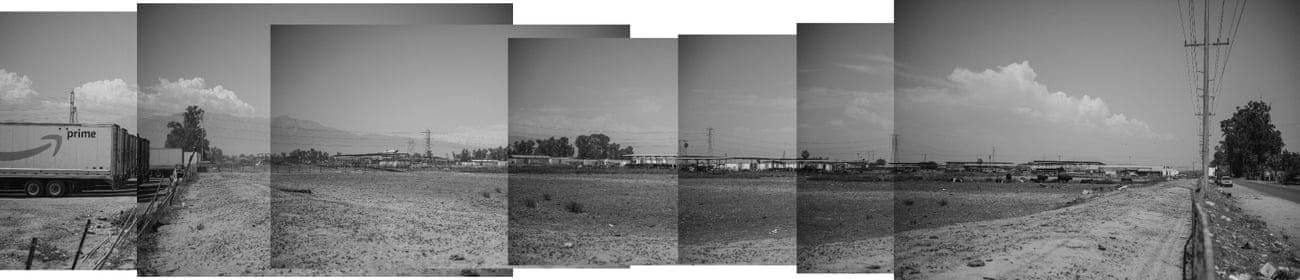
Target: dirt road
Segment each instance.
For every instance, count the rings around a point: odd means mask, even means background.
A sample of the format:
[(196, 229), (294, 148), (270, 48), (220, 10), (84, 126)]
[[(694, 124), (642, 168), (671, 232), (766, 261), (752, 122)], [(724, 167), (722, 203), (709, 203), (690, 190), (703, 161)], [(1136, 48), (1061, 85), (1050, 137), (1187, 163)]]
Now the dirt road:
[(904, 279), (979, 279), (983, 277), (1002, 279), (1175, 279), (1181, 278), (1182, 249), (1190, 230), (1191, 209), (1189, 189), (1195, 182), (1185, 180), (1162, 183), (1152, 186), (1091, 195), (1086, 203), (1019, 217), (959, 224), (901, 232), (896, 235), (897, 276)]
[(261, 172), (241, 173), (204, 173), (198, 181), (188, 187), (188, 191), (174, 203), (175, 208), (170, 217), (166, 217), (156, 233), (141, 235), (139, 250), (141, 264), (139, 270), (141, 275), (191, 276), (254, 275), (266, 274), (269, 262), (270, 235), (269, 216), (270, 199), (267, 185), (269, 173)]
[[(26, 198), (20, 193), (14, 192), (0, 193), (0, 223), (0, 257), (0, 269), (23, 269), (32, 237), (39, 238), (32, 269), (64, 270), (71, 267), (86, 221), (91, 220), (90, 232), (86, 238), (84, 250), (88, 250), (110, 240), (120, 227), (115, 223), (125, 218), (136, 204), (134, 190), (121, 191), (99, 191), (82, 193), (58, 198)], [(122, 250), (117, 263), (106, 264), (107, 269), (133, 269), (135, 255), (133, 250)], [(78, 269), (90, 269), (86, 259), (97, 259), (104, 256), (98, 253), (93, 256), (83, 256), (78, 265)], [(103, 252), (107, 252), (108, 245), (103, 245)]]

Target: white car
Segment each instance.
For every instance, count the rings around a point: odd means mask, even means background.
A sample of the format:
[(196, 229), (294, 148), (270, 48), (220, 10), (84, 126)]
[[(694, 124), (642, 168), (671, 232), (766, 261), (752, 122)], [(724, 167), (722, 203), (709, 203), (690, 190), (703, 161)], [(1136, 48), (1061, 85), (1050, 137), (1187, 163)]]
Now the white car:
[(1226, 176), (1219, 178), (1219, 185), (1222, 187), (1233, 187), (1233, 184), (1230, 179)]

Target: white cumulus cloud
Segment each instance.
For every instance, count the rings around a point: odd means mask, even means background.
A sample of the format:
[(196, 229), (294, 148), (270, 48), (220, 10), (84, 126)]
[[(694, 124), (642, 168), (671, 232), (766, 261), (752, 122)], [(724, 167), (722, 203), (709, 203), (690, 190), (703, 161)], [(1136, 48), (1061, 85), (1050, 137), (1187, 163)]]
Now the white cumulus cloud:
[(26, 76), (13, 72), (9, 72), (4, 69), (0, 69), (0, 101), (7, 103), (17, 103), (24, 102), (28, 99), (38, 94), (32, 87), (32, 80)]
[(906, 90), (911, 100), (926, 103), (942, 102), (950, 106), (960, 106), (988, 110), (1004, 110), (1012, 114), (1029, 120), (1068, 125), (1081, 129), (1097, 129), (1125, 135), (1165, 139), (1173, 139), (1172, 135), (1159, 133), (1153, 130), (1146, 122), (1111, 111), (1107, 103), (1102, 99), (1087, 95), (1073, 96), (1063, 92), (1049, 90), (1047, 86), (1036, 80), (1036, 73), (1027, 61), (976, 72), (958, 67), (949, 75), (944, 83), (949, 88), (916, 88)]
[(187, 106), (196, 105), (210, 112), (221, 112), (237, 116), (254, 117), (254, 108), (239, 98), (236, 93), (219, 85), (208, 87), (205, 80), (201, 78), (183, 79), (174, 80), (160, 79), (157, 85), (150, 87), (150, 92), (143, 94), (141, 100), (141, 107), (150, 112), (169, 114), (183, 111)]

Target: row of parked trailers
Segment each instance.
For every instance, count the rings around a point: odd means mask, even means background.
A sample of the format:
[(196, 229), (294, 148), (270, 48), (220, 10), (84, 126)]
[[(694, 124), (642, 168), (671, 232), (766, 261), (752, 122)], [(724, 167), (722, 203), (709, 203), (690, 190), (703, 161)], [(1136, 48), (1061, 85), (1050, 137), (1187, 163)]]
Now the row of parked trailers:
[(46, 196), (57, 197), (86, 190), (122, 190), (137, 187), (149, 178), (151, 153), (148, 140), (140, 137), (115, 124), (18, 123), (0, 123), (0, 189), (10, 190), (19, 189), (29, 196)]

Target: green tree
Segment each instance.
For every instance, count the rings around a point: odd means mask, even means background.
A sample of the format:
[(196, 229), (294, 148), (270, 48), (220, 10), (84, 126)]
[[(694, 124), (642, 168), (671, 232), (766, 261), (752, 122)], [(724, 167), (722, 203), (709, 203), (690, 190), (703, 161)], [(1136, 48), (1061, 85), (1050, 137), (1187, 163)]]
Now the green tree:
[(1265, 169), (1278, 167), (1269, 165), (1270, 159), (1280, 154), (1284, 145), (1281, 137), (1281, 133), (1271, 122), (1270, 110), (1272, 106), (1262, 101), (1250, 101), (1243, 107), (1237, 107), (1231, 118), (1220, 121), (1223, 138), (1220, 142), (1222, 149), (1223, 157), (1219, 164), (1226, 164), (1231, 176), (1245, 176), (1253, 178), (1262, 175)]
[(206, 131), (201, 125), (204, 115), (204, 111), (197, 106), (192, 105), (187, 107), (183, 114), (183, 122), (170, 121), (167, 126), (170, 130), (167, 135), (164, 145), (167, 148), (180, 148), (185, 151), (206, 155), (210, 146), (206, 135)]
[(806, 160), (810, 158), (810, 154), (807, 150), (803, 150), (800, 155), (801, 159), (805, 159)]

